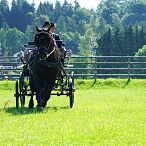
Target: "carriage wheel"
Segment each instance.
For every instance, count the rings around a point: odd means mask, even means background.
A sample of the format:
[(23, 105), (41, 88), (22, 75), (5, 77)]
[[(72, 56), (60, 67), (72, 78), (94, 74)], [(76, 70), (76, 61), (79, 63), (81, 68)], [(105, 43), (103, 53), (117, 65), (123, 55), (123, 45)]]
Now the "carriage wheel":
[(20, 99), (21, 107), (24, 107), (25, 103), (25, 89), (26, 91), (24, 81), (24, 76), (21, 76), (20, 81)]
[[(25, 76), (23, 72), (20, 79), (20, 91), (21, 95), (20, 93), (20, 99), (21, 107), (24, 107), (25, 103), (25, 98), (27, 89), (27, 85), (25, 79), (26, 76)], [(27, 81), (28, 81), (28, 80), (27, 79)]]
[(69, 90), (70, 104), (70, 108), (72, 108), (74, 103), (74, 76), (73, 71), (69, 80)]
[(71, 72), (71, 76), (73, 84), (74, 86), (74, 72)]
[(15, 91), (16, 103), (16, 107), (18, 110), (19, 106), (19, 94), (20, 96), (19, 91), (19, 83), (17, 79), (16, 81), (15, 87)]

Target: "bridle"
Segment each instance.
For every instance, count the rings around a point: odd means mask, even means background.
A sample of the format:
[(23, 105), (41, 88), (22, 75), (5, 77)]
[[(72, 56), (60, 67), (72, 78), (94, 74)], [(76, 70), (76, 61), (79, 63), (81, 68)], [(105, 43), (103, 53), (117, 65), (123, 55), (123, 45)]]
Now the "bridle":
[[(45, 51), (46, 51), (46, 52), (50, 50), (51, 47), (53, 47), (53, 50), (47, 54), (46, 53), (46, 57), (42, 59), (42, 58), (39, 60), (45, 60), (52, 54), (54, 54), (52, 53), (56, 50), (56, 46), (57, 46), (53, 37), (51, 33), (49, 33), (45, 30), (41, 30), (43, 31), (38, 31), (40, 32), (36, 35), (38, 35), (37, 38), (38, 36), (37, 40), (38, 38), (37, 42), (36, 40), (37, 50), (36, 54), (39, 54), (41, 49), (43, 48), (44, 47)], [(38, 41), (39, 40), (40, 43), (41, 39), (40, 41), (39, 39), (39, 35), (41, 35), (42, 32), (43, 33), (46, 35), (48, 35), (49, 39), (49, 43), (47, 47), (45, 47), (44, 46), (42, 47), (39, 46)], [(40, 38), (41, 37), (43, 36), (40, 36)]]

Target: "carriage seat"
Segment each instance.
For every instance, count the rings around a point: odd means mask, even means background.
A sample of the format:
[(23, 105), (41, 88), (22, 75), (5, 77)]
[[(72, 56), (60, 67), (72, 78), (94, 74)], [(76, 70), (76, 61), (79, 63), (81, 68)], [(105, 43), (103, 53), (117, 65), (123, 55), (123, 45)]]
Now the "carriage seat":
[(57, 47), (59, 48), (63, 56), (64, 59), (66, 55), (65, 42), (64, 44), (62, 40), (56, 40)]
[(35, 46), (35, 42), (33, 41), (29, 41), (28, 44), (30, 46)]
[(63, 41), (61, 40), (55, 40), (58, 48), (61, 48), (63, 43)]

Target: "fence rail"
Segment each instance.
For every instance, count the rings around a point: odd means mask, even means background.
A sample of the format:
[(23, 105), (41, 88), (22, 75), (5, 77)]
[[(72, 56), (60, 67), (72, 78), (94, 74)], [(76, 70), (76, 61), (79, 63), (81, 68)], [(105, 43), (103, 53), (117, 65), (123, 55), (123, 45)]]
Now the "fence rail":
[[(73, 56), (70, 58), (66, 58), (65, 61), (65, 69), (70, 75), (71, 71), (74, 71), (75, 77), (80, 78), (106, 78), (110, 77), (119, 78), (145, 78), (146, 76), (146, 56)], [(14, 79), (19, 78), (19, 74), (23, 70), (19, 68), (22, 63), (20, 59), (16, 57), (9, 56), (7, 57), (0, 57), (0, 79), (9, 79), (7, 78)]]

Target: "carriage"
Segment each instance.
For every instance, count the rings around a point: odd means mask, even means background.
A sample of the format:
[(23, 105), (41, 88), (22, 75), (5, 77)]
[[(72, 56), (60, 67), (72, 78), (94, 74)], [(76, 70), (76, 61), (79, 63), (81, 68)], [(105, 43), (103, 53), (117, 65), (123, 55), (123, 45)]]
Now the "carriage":
[[(34, 86), (33, 80), (35, 80), (31, 74), (30, 72), (31, 72), (30, 70), (32, 62), (35, 62), (36, 55), (37, 47), (35, 42), (28, 42), (25, 46), (26, 49), (24, 54), (19, 56), (23, 64), (23, 68), (18, 80), (16, 80), (15, 89), (15, 94), (14, 94), (16, 101), (16, 108), (23, 107), (25, 106), (26, 97), (28, 96), (30, 97), (29, 104), (28, 103), (29, 108), (33, 108), (34, 106), (33, 96), (36, 95), (36, 90)], [(68, 97), (69, 97), (69, 104), (70, 108), (72, 108), (74, 103), (74, 90), (75, 92), (74, 85), (74, 73), (72, 72), (69, 74), (65, 67), (64, 59), (68, 60), (68, 55), (66, 55), (63, 59), (63, 63), (61, 63), (47, 62), (47, 66), (48, 68), (52, 68), (52, 70), (57, 66), (58, 69), (59, 67), (59, 72), (56, 77), (55, 80), (55, 81), (51, 89), (50, 94), (49, 96), (54, 95), (59, 96), (64, 95)], [(45, 94), (46, 87), (44, 83), (43, 86), (40, 92)], [(63, 45), (60, 47), (64, 47), (64, 45), (61, 40), (60, 43)], [(44, 61), (43, 59), (40, 61)]]

